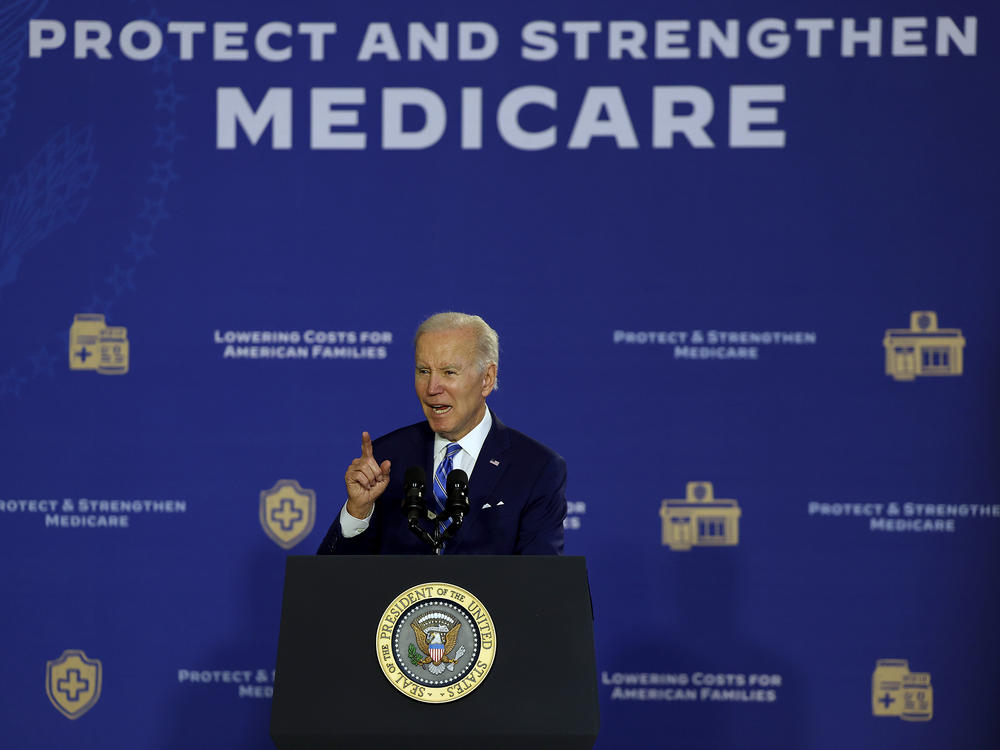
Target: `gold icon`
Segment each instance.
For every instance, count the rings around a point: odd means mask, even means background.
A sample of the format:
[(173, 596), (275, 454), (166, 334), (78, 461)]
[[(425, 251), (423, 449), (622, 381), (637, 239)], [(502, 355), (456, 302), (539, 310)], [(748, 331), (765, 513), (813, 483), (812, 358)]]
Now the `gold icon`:
[(385, 610), (376, 631), (376, 654), (384, 674), (396, 689), (415, 700), (428, 703), (445, 703), (461, 699), (477, 688), (487, 676), (493, 664), (497, 647), (497, 637), (492, 618), (483, 603), (471, 592), (448, 582), (427, 582), (403, 591)]
[(282, 548), (290, 549), (304, 539), (313, 529), (315, 517), (316, 494), (314, 490), (302, 488), (296, 480), (281, 479), (271, 489), (260, 493), (259, 515), (261, 524), (266, 534)]
[(107, 375), (118, 375), (127, 373), (129, 365), (129, 346), (126, 327), (111, 327), (106, 325), (104, 314), (76, 314), (70, 329), (69, 348), (69, 361), (71, 370), (88, 370)]
[(933, 695), (930, 673), (909, 672), (908, 660), (903, 659), (878, 659), (872, 678), (872, 710), (874, 716), (896, 716), (907, 721), (930, 721), (933, 714)]
[(88, 658), (82, 650), (66, 649), (58, 659), (47, 661), (46, 668), (46, 693), (56, 709), (69, 719), (77, 719), (94, 706), (100, 697), (102, 680), (102, 666), (100, 660)]
[(963, 373), (963, 350), (966, 342), (960, 329), (944, 329), (938, 328), (936, 311), (912, 311), (909, 329), (887, 329), (883, 343), (886, 354), (886, 374), (900, 381), (912, 381), (918, 376), (957, 376)]
[(736, 500), (715, 498), (712, 482), (687, 482), (686, 499), (666, 499), (662, 501), (660, 512), (662, 523), (662, 544), (676, 551), (685, 551), (694, 546), (736, 546), (739, 542), (739, 521), (741, 511)]

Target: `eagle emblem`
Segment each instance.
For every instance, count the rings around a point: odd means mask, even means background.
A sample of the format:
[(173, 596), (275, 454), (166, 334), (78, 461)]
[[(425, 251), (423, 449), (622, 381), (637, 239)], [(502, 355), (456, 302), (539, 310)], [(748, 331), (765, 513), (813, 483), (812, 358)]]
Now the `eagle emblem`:
[(381, 669), (393, 687), (413, 699), (425, 703), (445, 703), (461, 699), (479, 686), (489, 671), (495, 657), (497, 640), (492, 620), (486, 608), (473, 593), (449, 583), (431, 581), (413, 587), (401, 593), (386, 607), (377, 630), (375, 645)]
[[(443, 673), (445, 670), (454, 671), (456, 665), (466, 651), (464, 646), (459, 647), (453, 658), (449, 658), (457, 643), (461, 624), (444, 612), (432, 612), (410, 623), (417, 645), (410, 644), (408, 655), (412, 664), (423, 668), (436, 675)], [(417, 648), (424, 656), (419, 655)]]

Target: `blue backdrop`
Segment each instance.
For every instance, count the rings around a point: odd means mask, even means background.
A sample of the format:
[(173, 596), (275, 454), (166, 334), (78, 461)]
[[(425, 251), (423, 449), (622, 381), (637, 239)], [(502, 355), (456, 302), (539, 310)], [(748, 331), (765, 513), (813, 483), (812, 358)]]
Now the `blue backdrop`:
[[(566, 553), (588, 557), (594, 605), (603, 748), (923, 748), (995, 746), (998, 607), (992, 589), (998, 562), (997, 154), (998, 9), (984, 2), (577, 2), (396, 4), (7, 0), (0, 14), (0, 417), (4, 428), (0, 497), (5, 695), (0, 711), (5, 744), (18, 747), (265, 747), (285, 556), (312, 553), (344, 500), (343, 473), (367, 429), (375, 436), (422, 418), (412, 387), (412, 332), (423, 317), (448, 308), (481, 314), (501, 333), (500, 388), (489, 402), (504, 421), (555, 448), (569, 464)], [(538, 647), (560, 659), (558, 639)]]

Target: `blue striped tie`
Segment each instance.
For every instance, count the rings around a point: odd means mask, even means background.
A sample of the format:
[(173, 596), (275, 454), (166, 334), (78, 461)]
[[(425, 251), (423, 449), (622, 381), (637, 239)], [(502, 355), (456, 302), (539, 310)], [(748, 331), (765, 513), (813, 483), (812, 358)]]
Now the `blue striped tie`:
[[(445, 456), (437, 468), (434, 475), (434, 494), (437, 501), (439, 514), (444, 511), (447, 498), (447, 491), (446, 487), (448, 474), (453, 470), (453, 458), (461, 449), (461, 445), (456, 442), (447, 444)], [(452, 519), (448, 518), (441, 525), (442, 531), (450, 525)]]

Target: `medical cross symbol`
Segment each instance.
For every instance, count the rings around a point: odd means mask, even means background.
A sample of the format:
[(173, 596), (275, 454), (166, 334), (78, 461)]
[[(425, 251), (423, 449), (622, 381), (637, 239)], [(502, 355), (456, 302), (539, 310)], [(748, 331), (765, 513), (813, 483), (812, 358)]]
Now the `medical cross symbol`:
[(86, 349), (85, 345), (82, 349), (74, 354), (79, 357), (84, 364), (87, 358), (93, 354)]
[(885, 708), (888, 709), (891, 703), (894, 703), (896, 699), (891, 697), (887, 691), (883, 697), (879, 699), (879, 702), (884, 704)]
[(294, 507), (293, 501), (287, 498), (283, 498), (279, 509), (272, 510), (271, 516), (272, 520), (280, 524), (283, 531), (290, 531), (296, 522), (300, 521), (304, 515), (302, 511)]
[(66, 677), (57, 682), (57, 689), (67, 695), (70, 701), (75, 701), (79, 699), (79, 694), (89, 688), (89, 681), (81, 679), (79, 670), (75, 669), (69, 669), (67, 673)]

